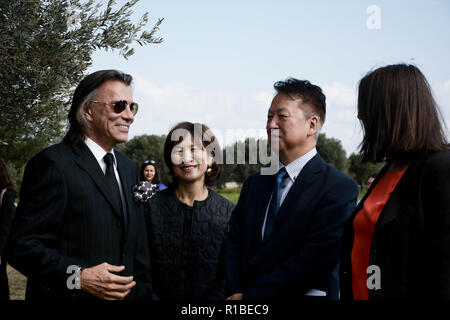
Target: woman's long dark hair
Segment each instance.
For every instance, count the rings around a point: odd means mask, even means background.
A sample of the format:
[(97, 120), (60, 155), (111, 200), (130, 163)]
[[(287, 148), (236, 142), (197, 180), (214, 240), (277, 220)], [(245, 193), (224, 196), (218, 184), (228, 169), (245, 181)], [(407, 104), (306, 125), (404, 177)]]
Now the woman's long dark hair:
[(362, 162), (376, 162), (400, 159), (408, 159), (422, 153), (448, 149), (445, 131), (445, 126), (438, 107), (432, 95), (428, 82), (422, 73), (415, 65), (399, 64), (382, 67), (370, 72), (360, 80), (358, 96), (358, 115), (364, 131), (364, 138), (360, 145), (360, 151), (362, 155)]

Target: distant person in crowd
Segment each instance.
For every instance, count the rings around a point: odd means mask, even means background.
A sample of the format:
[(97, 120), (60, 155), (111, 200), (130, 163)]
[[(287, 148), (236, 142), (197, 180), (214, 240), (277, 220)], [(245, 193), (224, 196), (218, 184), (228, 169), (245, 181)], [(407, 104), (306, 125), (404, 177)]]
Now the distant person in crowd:
[(141, 181), (146, 181), (150, 183), (150, 184), (154, 184), (157, 185), (157, 191), (161, 191), (167, 188), (167, 186), (160, 182), (159, 172), (156, 166), (156, 161), (154, 160), (145, 160), (141, 166)]
[(75, 91), (68, 117), (70, 127), (63, 141), (40, 152), (30, 160), (26, 167), (15, 220), (13, 224), (9, 259), (12, 265), (28, 278), (26, 299), (100, 299), (111, 300), (132, 299), (150, 299), (152, 295), (151, 289), (149, 255), (147, 243), (143, 208), (132, 201), (131, 189), (139, 180), (138, 165), (114, 149), (116, 144), (126, 142), (129, 130), (139, 106), (134, 102), (131, 89), (132, 79), (130, 75), (114, 70), (101, 70), (88, 75), (80, 82)]
[(450, 153), (445, 134), (445, 129), (428, 83), (421, 71), (413, 65), (399, 64), (382, 67), (370, 72), (360, 80), (358, 98), (358, 115), (364, 131), (364, 136), (360, 147), (364, 162), (387, 162), (372, 184), (372, 188), (363, 198), (346, 224), (344, 234), (343, 258), (341, 264), (341, 298), (346, 299), (364, 300), (381, 299), (450, 299)]
[(162, 300), (201, 300), (225, 298), (225, 275), (223, 265), (223, 246), (230, 216), (234, 206), (231, 202), (221, 196), (210, 188), (219, 179), (223, 167), (220, 161), (215, 161), (215, 156), (221, 156), (222, 152), (215, 136), (207, 126), (199, 123), (182, 122), (176, 125), (168, 134), (164, 147), (164, 160), (173, 178), (169, 188), (155, 194), (153, 198), (145, 203), (151, 260), (153, 287), (155, 295)]
[(339, 290), (338, 265), (343, 225), (355, 207), (358, 191), (356, 183), (348, 177), (323, 160), (316, 150), (317, 138), (325, 119), (326, 108), (325, 97), (320, 87), (312, 84), (308, 81), (290, 78), (274, 84), (277, 92), (268, 111), (266, 128), (270, 141), (276, 141), (270, 146), (279, 152), (279, 171), (274, 175), (252, 174), (245, 182), (231, 219), (229, 239), (226, 244), (226, 263), (227, 277), (230, 287), (228, 300), (283, 299), (337, 299)]
[(372, 173), (368, 178), (367, 182), (367, 186), (369, 189), (371, 185), (375, 179), (377, 175), (377, 173)]
[(6, 248), (12, 222), (15, 212), (15, 206), (14, 202), (17, 195), (17, 192), (15, 188), (14, 183), (9, 172), (5, 161), (0, 158), (0, 301), (9, 300), (9, 290), (8, 279), (6, 270), (7, 265)]

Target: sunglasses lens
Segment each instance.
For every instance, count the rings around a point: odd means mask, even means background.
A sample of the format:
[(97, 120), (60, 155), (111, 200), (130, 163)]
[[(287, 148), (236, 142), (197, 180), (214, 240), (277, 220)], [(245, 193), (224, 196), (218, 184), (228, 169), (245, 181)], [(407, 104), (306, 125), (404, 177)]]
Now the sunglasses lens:
[(114, 104), (114, 112), (116, 113), (120, 113), (127, 107), (128, 103), (126, 101), (122, 100), (120, 101), (116, 101)]
[(131, 103), (130, 107), (130, 111), (131, 111), (133, 115), (137, 115), (136, 114), (138, 110), (138, 104), (134, 102), (132, 103)]
[[(119, 100), (121, 101), (116, 101), (113, 105), (115, 114), (116, 113), (120, 113), (124, 111), (128, 105), (128, 102), (124, 100)], [(137, 112), (138, 108), (138, 104), (133, 102), (128, 106), (130, 106), (130, 110), (134, 116)]]

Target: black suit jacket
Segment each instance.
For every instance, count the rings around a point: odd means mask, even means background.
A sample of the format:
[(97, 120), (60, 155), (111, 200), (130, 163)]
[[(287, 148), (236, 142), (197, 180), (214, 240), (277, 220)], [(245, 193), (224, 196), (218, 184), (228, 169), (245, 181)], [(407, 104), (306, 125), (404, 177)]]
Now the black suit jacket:
[(71, 265), (77, 265), (87, 268), (106, 262), (115, 265), (125, 265), (122, 275), (133, 275), (137, 283), (127, 299), (143, 299), (151, 297), (150, 264), (145, 228), (143, 207), (132, 202), (131, 189), (138, 181), (138, 168), (136, 164), (115, 150), (116, 160), (128, 211), (128, 225), (125, 225), (120, 208), (116, 208), (103, 173), (95, 157), (86, 145), (76, 148), (60, 143), (44, 150), (31, 159), (26, 168), (20, 194), (20, 200), (13, 225), (10, 251), (10, 263), (28, 278), (26, 299), (56, 299), (93, 298), (80, 290), (69, 290), (67, 284), (68, 277), (74, 273), (67, 273), (67, 268)]
[[(415, 159), (411, 159), (411, 163), (389, 198), (376, 223), (371, 246), (369, 265), (377, 265), (380, 269), (380, 280), (381, 288), (369, 290), (369, 299), (450, 299), (450, 150), (423, 155)], [(341, 266), (341, 298), (346, 299), (353, 299), (352, 287), (351, 254), (354, 239), (353, 226), (354, 219), (375, 186), (392, 164), (388, 163), (381, 171), (345, 225), (343, 252)]]
[(357, 186), (351, 179), (323, 161), (319, 153), (306, 164), (290, 189), (277, 214), (273, 232), (262, 242), (261, 230), (274, 183), (275, 176), (263, 176), (258, 173), (251, 176), (245, 182), (237, 205), (232, 215), (230, 226), (229, 238), (226, 243), (226, 267), (231, 293), (243, 292), (243, 299), (293, 299), (304, 298), (305, 293), (312, 289), (327, 291), (331, 272), (335, 269), (339, 259), (342, 229), (345, 221), (354, 208), (357, 197)]

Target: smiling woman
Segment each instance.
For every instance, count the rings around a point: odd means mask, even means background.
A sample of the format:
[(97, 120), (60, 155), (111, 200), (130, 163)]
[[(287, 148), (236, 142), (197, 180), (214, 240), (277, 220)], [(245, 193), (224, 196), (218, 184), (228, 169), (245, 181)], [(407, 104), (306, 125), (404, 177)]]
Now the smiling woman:
[(173, 184), (176, 189), (184, 188), (186, 184), (194, 183), (198, 188), (196, 189), (205, 191), (207, 186), (213, 186), (220, 176), (223, 168), (222, 164), (217, 163), (215, 159), (221, 159), (222, 151), (218, 142), (215, 136), (207, 126), (199, 123), (182, 122), (176, 125), (169, 133), (165, 142), (164, 151), (164, 160), (173, 178)]
[(153, 290), (160, 300), (187, 299), (194, 300), (225, 299), (225, 275), (222, 267), (224, 237), (230, 216), (234, 206), (231, 202), (209, 188), (217, 181), (222, 171), (222, 164), (218, 164), (214, 158), (222, 153), (214, 135), (207, 126), (197, 123), (183, 122), (175, 126), (168, 134), (164, 148), (164, 159), (174, 179), (169, 188), (157, 193), (145, 204), (152, 268)]

